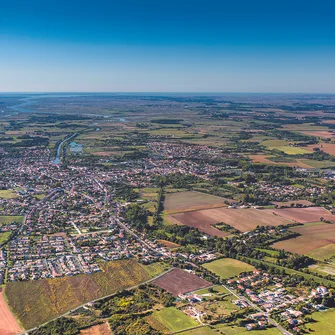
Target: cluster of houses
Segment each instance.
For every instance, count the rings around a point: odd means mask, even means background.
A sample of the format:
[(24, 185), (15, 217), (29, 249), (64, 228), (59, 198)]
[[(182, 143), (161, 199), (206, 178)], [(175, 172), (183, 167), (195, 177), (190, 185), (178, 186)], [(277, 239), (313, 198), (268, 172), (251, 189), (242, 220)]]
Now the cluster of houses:
[(294, 200), (302, 198), (306, 198), (319, 196), (327, 192), (327, 190), (325, 187), (311, 186), (304, 188), (300, 188), (296, 186), (292, 185), (283, 185), (276, 183), (257, 182), (253, 186), (255, 191), (264, 197), (271, 201), (283, 201)]
[(165, 157), (170, 159), (175, 158), (188, 158), (193, 159), (198, 157), (202, 159), (210, 159), (221, 158), (224, 154), (222, 149), (209, 147), (204, 145), (195, 145), (182, 143), (160, 142), (151, 142), (147, 144), (147, 146), (153, 154), (159, 157)]
[[(314, 311), (325, 309), (322, 304), (316, 304), (312, 302), (312, 298), (321, 298), (328, 295), (328, 290), (325, 286), (320, 286), (315, 289), (312, 289), (310, 295), (295, 295), (283, 286), (281, 278), (257, 271), (255, 271), (251, 275), (241, 275), (236, 279), (231, 279), (227, 281), (229, 285), (247, 297), (251, 302), (259, 307), (265, 313), (256, 313), (248, 317), (258, 322), (247, 323), (246, 327), (248, 330), (259, 329), (260, 327), (259, 321), (266, 321), (267, 316), (273, 314), (279, 315), (281, 322), (287, 322), (288, 326), (298, 334), (300, 330), (298, 326), (305, 322), (303, 316)], [(238, 306), (244, 308), (248, 307), (249, 303), (243, 299), (232, 301)]]

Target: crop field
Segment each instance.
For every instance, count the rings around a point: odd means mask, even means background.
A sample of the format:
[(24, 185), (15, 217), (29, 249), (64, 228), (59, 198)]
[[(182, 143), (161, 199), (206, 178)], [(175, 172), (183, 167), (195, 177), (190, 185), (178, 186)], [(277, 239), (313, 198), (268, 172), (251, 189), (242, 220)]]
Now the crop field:
[(253, 271), (255, 268), (252, 266), (246, 263), (242, 262), (241, 261), (229, 258), (224, 258), (217, 260), (207, 263), (204, 264), (203, 267), (224, 279), (234, 277), (238, 275), (243, 272)]
[(210, 209), (191, 212), (181, 213), (171, 215), (167, 218), (173, 220), (177, 223), (182, 224), (196, 228), (210, 235), (222, 237), (226, 236), (230, 233), (220, 231), (212, 226), (210, 226), (219, 222), (223, 222), (243, 232), (251, 231), (259, 225), (269, 226), (270, 225), (277, 226), (283, 224), (287, 224), (292, 221), (278, 215), (274, 215), (271, 210), (243, 209), (237, 209), (217, 208), (215, 209)]
[(249, 157), (252, 161), (254, 163), (258, 163), (274, 165), (281, 165), (297, 167), (306, 168), (311, 168), (311, 166), (305, 163), (298, 159), (292, 161), (294, 162), (276, 162), (271, 160), (272, 157), (267, 156), (269, 155), (264, 155), (258, 154), (256, 155), (249, 155)]
[(211, 236), (224, 237), (230, 235), (230, 233), (222, 231), (212, 226), (218, 222), (202, 214), (202, 211), (191, 211), (193, 212), (180, 213), (166, 216), (167, 221), (173, 224), (184, 225), (191, 227), (197, 228), (198, 230)]
[(169, 214), (172, 213), (202, 209), (206, 208), (226, 206), (225, 202), (224, 204), (225, 199), (220, 197), (193, 191), (188, 191), (184, 192), (178, 192), (169, 194), (165, 196), (164, 206), (165, 212)]
[(0, 287), (0, 334), (3, 335), (9, 335), (18, 333), (22, 331), (18, 323), (11, 312), (6, 303), (4, 297), (2, 289)]
[(281, 335), (282, 333), (276, 328), (268, 328), (265, 330), (259, 330), (247, 331), (245, 327), (233, 326), (231, 326), (223, 324), (218, 324), (213, 327), (217, 330), (221, 330), (221, 334), (228, 335)]
[(309, 266), (308, 269), (312, 272), (323, 275), (330, 275), (334, 276), (335, 274), (335, 266), (334, 264), (322, 263), (317, 263), (319, 264), (314, 264)]
[(279, 150), (289, 155), (303, 154), (308, 152), (307, 150), (301, 147), (292, 146), (291, 147), (290, 142), (283, 140), (267, 140), (261, 143), (269, 149), (272, 150), (274, 149)]
[(334, 138), (335, 135), (331, 132), (326, 130), (316, 130), (314, 131), (298, 131), (301, 133), (305, 135), (318, 137), (326, 139), (330, 138)]
[(174, 307), (169, 307), (155, 312), (149, 317), (154, 319), (170, 332), (175, 332), (200, 325), (196, 321), (179, 310)]
[(179, 335), (217, 335), (218, 333), (214, 330), (207, 326), (205, 327), (203, 327), (192, 330), (179, 333)]
[(288, 240), (278, 242), (272, 245), (275, 249), (283, 249), (294, 253), (303, 254), (309, 254), (313, 251), (328, 245), (335, 243), (335, 224), (328, 224), (324, 224), (312, 225), (308, 225), (299, 227), (295, 227), (290, 229), (302, 235)]
[(10, 307), (26, 329), (34, 327), (52, 319), (82, 304), (114, 293), (125, 288), (131, 287), (145, 281), (149, 280), (157, 271), (150, 268), (147, 271), (145, 266), (141, 265), (134, 260), (120, 260), (102, 264), (102, 271), (91, 275), (82, 275), (52, 279), (46, 279), (34, 281), (16, 282), (11, 282), (6, 285), (5, 291)]
[(318, 144), (314, 144), (305, 146), (306, 150), (313, 151), (313, 149), (317, 148), (329, 154), (334, 155), (335, 155), (335, 144), (331, 143), (322, 143)]
[(178, 268), (176, 268), (171, 271), (163, 276), (157, 279), (153, 283), (158, 286), (162, 288), (174, 295), (177, 296), (180, 294), (182, 294), (208, 287), (212, 285), (212, 283), (205, 280), (193, 274), (187, 272)]
[(295, 200), (293, 201), (289, 201), (277, 202), (273, 202), (273, 204), (277, 205), (279, 207), (283, 206), (288, 207), (290, 207), (291, 204), (295, 204), (295, 205), (299, 204), (305, 206), (312, 206), (313, 204), (313, 203), (307, 200)]
[(317, 312), (312, 314), (311, 316), (316, 322), (306, 324), (306, 329), (310, 328), (312, 331), (306, 333), (309, 334), (326, 335), (330, 335), (334, 334), (335, 324), (335, 312), (334, 308), (324, 312)]
[(22, 222), (23, 218), (23, 216), (0, 216), (0, 225), (4, 224), (8, 224), (14, 221), (16, 221), (18, 223)]
[(332, 221), (335, 220), (335, 215), (332, 215), (331, 212), (321, 207), (311, 207), (307, 208), (291, 208), (264, 210), (264, 212), (273, 213), (281, 217), (294, 221), (301, 223), (316, 222), (321, 221), (320, 218), (325, 218), (323, 219)]
[(325, 160), (323, 161), (319, 161), (308, 159), (303, 159), (300, 161), (314, 168), (324, 168), (333, 167), (335, 166), (335, 162)]
[(324, 246), (313, 250), (307, 253), (307, 255), (315, 259), (320, 260), (322, 261), (331, 257), (335, 256), (335, 244), (329, 244)]
[(0, 190), (0, 198), (7, 199), (19, 198), (18, 197), (18, 195), (12, 190)]

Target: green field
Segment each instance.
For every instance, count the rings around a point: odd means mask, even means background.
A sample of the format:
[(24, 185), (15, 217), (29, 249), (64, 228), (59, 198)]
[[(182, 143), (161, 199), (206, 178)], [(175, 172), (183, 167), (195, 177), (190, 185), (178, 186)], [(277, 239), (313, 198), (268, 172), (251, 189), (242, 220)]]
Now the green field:
[(327, 245), (317, 249), (315, 249), (307, 253), (308, 256), (314, 258), (314, 259), (322, 261), (329, 258), (334, 256), (335, 254), (335, 244), (330, 244), (328, 245)]
[(0, 190), (0, 198), (7, 199), (19, 198), (18, 197), (18, 195), (12, 190)]
[(203, 327), (192, 330), (179, 333), (179, 335), (212, 335), (219, 334), (216, 331), (207, 326), (205, 327)]
[(179, 331), (199, 325), (197, 322), (179, 310), (174, 307), (169, 307), (163, 309), (159, 311), (155, 311), (152, 315), (151, 317), (155, 319), (166, 328), (170, 331), (173, 332)]
[(301, 162), (306, 164), (312, 167), (317, 168), (324, 168), (333, 167), (335, 166), (335, 162), (329, 161), (319, 161), (307, 159), (301, 159)]
[(212, 262), (204, 264), (203, 267), (224, 279), (234, 277), (240, 274), (240, 273), (254, 270), (254, 267), (246, 263), (242, 262), (241, 261), (229, 258), (221, 258), (223, 259), (216, 260)]
[(330, 275), (334, 276), (335, 274), (335, 265), (333, 264), (321, 263), (320, 263), (313, 265), (309, 266), (309, 270), (312, 272), (323, 275)]
[(23, 218), (23, 216), (0, 216), (0, 225), (7, 224), (12, 223), (10, 222), (16, 221), (18, 223), (22, 222)]
[(293, 155), (311, 153), (308, 151), (300, 147), (290, 146), (290, 142), (283, 140), (267, 140), (261, 143), (269, 149), (272, 150), (277, 149), (275, 150), (279, 150), (289, 155)]
[(280, 270), (284, 270), (286, 274), (293, 274), (297, 275), (302, 276), (308, 279), (311, 279), (320, 284), (323, 285), (330, 287), (335, 288), (335, 281), (322, 278), (316, 276), (312, 274), (305, 273), (301, 271), (295, 270), (285, 267), (269, 262), (245, 257), (245, 259), (247, 259), (256, 263), (260, 264), (264, 264), (268, 266), (271, 266)]
[(247, 331), (246, 328), (242, 327), (234, 326), (230, 326), (218, 324), (214, 326), (214, 328), (221, 331), (221, 334), (228, 335), (277, 335), (281, 335), (282, 333), (276, 328), (269, 328), (265, 330), (259, 330)]
[(1, 244), (6, 241), (7, 241), (9, 237), (11, 234), (11, 232), (3, 232), (1, 233), (0, 234), (0, 244)]
[(120, 260), (101, 264), (102, 271), (89, 275), (84, 274), (76, 276), (53, 279), (46, 279), (34, 281), (14, 282), (8, 283), (5, 288), (5, 293), (10, 307), (25, 329), (29, 329), (55, 318), (72, 309), (84, 303), (115, 293), (120, 290), (139, 284), (148, 280), (158, 273), (159, 269), (159, 265), (149, 266), (148, 267), (141, 265), (134, 260)]
[(306, 324), (306, 328), (309, 329), (309, 328), (313, 331), (309, 331), (306, 333), (310, 334), (325, 335), (332, 335), (334, 334), (335, 326), (335, 310), (333, 309), (323, 312), (317, 312), (312, 314), (311, 316), (316, 322)]
[[(218, 285), (213, 287), (214, 292), (210, 292), (214, 294), (226, 294), (230, 293), (230, 292), (226, 290), (223, 286)], [(211, 293), (209, 292), (209, 289), (207, 288), (203, 289), (202, 289), (195, 292), (193, 293), (200, 295)]]

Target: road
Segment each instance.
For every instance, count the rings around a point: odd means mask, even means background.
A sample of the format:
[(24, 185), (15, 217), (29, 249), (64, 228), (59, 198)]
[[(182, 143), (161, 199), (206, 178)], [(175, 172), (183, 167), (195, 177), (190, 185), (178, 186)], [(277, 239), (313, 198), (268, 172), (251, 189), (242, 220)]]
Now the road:
[(270, 324), (277, 328), (282, 334), (287, 335), (292, 335), (291, 333), (286, 330), (276, 322), (276, 321), (269, 317), (268, 313), (266, 313), (258, 306), (245, 297), (240, 295), (233, 290), (226, 286), (227, 285), (222, 284), (223, 287), (229, 292), (240, 300), (244, 300), (245, 301), (252, 307), (260, 312), (264, 313), (264, 315), (266, 315)]

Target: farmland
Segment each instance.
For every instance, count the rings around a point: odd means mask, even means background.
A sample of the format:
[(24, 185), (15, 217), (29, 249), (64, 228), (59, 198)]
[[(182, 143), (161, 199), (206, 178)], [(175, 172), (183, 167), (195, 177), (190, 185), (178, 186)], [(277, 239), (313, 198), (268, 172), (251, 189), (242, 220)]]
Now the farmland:
[(208, 327), (203, 327), (196, 329), (188, 331), (183, 332), (178, 335), (212, 335), (219, 334), (214, 330), (207, 326)]
[(266, 155), (259, 154), (255, 155), (249, 155), (249, 158), (255, 163), (263, 163), (271, 165), (282, 165), (296, 167), (307, 168), (311, 168), (311, 166), (305, 163), (298, 159), (290, 159), (290, 161), (284, 161), (276, 162), (271, 160), (273, 157)]
[(281, 249), (300, 254), (309, 254), (313, 251), (318, 249), (335, 243), (335, 224), (328, 224), (324, 223), (326, 224), (309, 225), (297, 227), (292, 228), (291, 230), (302, 235), (288, 240), (278, 242), (272, 245), (274, 248)]
[(153, 283), (158, 286), (164, 289), (172, 294), (176, 296), (189, 292), (191, 292), (203, 288), (211, 286), (213, 284), (203, 279), (202, 279), (195, 275), (187, 272), (178, 268), (176, 268), (171, 271), (163, 276), (155, 280)]
[(209, 208), (226, 206), (225, 199), (215, 196), (193, 191), (188, 191), (184, 192), (169, 193), (166, 197), (164, 203), (164, 208), (167, 214), (172, 213), (202, 209)]
[(227, 335), (274, 335), (278, 335), (282, 334), (280, 331), (275, 328), (268, 328), (265, 330), (258, 330), (248, 331), (243, 327), (233, 326), (229, 326), (221, 324), (219, 324), (213, 327), (217, 330), (220, 330), (222, 334)]
[(10, 335), (16, 333), (21, 332), (21, 329), (19, 325), (9, 309), (5, 301), (3, 292), (1, 288), (0, 289), (0, 334), (3, 335)]
[(294, 146), (291, 145), (291, 143), (284, 140), (268, 140), (261, 143), (269, 149), (272, 150), (277, 149), (275, 150), (279, 150), (289, 155), (294, 155), (307, 153), (308, 152), (307, 150), (300, 147)]
[(174, 332), (179, 331), (199, 325), (196, 321), (192, 319), (181, 311), (173, 307), (168, 307), (170, 308), (165, 308), (159, 311), (155, 311), (150, 317), (152, 319), (157, 322), (161, 324), (161, 329), (166, 329), (170, 332)]
[(307, 253), (307, 255), (313, 258), (321, 261), (329, 258), (335, 255), (335, 244), (329, 244), (324, 246), (313, 250)]
[(112, 294), (119, 290), (136, 285), (150, 279), (151, 277), (145, 267), (133, 260), (126, 260), (103, 263), (103, 271), (90, 275), (82, 275), (71, 277), (65, 277), (57, 279), (47, 279), (35, 281), (18, 282), (14, 282), (7, 284), (5, 291), (10, 307), (26, 329), (28, 329), (52, 319), (86, 302)]
[(227, 258), (221, 258), (223, 259), (216, 260), (209, 263), (204, 264), (203, 267), (224, 279), (234, 277), (240, 274), (240, 273), (254, 270), (254, 267), (246, 263), (242, 262), (238, 260)]
[(335, 220), (335, 216), (330, 213), (329, 211), (324, 208), (320, 207), (311, 207), (307, 208), (294, 208), (276, 209), (266, 210), (264, 211), (270, 213), (274, 213), (281, 217), (301, 223), (316, 222), (320, 221), (321, 218), (323, 218), (330, 221)]
[(219, 222), (223, 222), (243, 232), (246, 232), (254, 229), (259, 225), (263, 225), (265, 226), (270, 225), (277, 226), (283, 224), (287, 224), (291, 222), (290, 220), (277, 215), (273, 215), (272, 210), (242, 209), (236, 209), (219, 208), (215, 209), (210, 209), (198, 211), (174, 214), (169, 216), (180, 224), (182, 224), (197, 228), (202, 231), (214, 236), (214, 235), (222, 237), (228, 235), (228, 233), (219, 231), (210, 225), (215, 224)]

